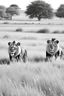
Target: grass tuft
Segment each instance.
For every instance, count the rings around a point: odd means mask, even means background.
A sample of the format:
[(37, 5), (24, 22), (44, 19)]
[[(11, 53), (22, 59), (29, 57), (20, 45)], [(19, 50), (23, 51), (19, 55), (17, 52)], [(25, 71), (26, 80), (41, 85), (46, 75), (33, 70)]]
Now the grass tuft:
[(17, 30), (16, 28), (16, 32), (22, 32), (24, 30), (22, 28), (18, 28)]
[(52, 33), (57, 34), (61, 33), (61, 31), (55, 30), (57, 31), (53, 31)]
[(4, 58), (0, 59), (0, 64), (5, 64), (9, 65), (10, 63), (9, 59), (7, 58)]
[(49, 33), (51, 32), (47, 29), (40, 29), (42, 30), (38, 30), (37, 33)]

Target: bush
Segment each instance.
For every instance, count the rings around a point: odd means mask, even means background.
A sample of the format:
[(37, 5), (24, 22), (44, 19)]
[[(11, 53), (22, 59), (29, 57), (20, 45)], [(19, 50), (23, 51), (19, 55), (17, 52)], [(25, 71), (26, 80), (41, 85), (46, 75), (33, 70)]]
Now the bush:
[(40, 29), (42, 30), (38, 30), (37, 33), (49, 33), (51, 32), (47, 29)]
[(15, 30), (17, 31), (15, 32), (22, 32), (24, 30), (20, 28), (19, 28)]
[(63, 33), (64, 35), (64, 30), (60, 33)]
[(3, 36), (4, 40), (5, 39), (11, 38), (7, 35)]
[(56, 34), (61, 33), (61, 32), (57, 30), (52, 32)]
[(40, 56), (40, 57), (35, 56), (35, 57), (27, 59), (29, 60), (27, 61), (34, 62), (41, 62), (45, 61), (45, 58)]
[(9, 65), (10, 63), (9, 59), (7, 58), (4, 58), (0, 59), (0, 64), (5, 64)]
[(9, 22), (5, 22), (2, 24), (9, 24)]

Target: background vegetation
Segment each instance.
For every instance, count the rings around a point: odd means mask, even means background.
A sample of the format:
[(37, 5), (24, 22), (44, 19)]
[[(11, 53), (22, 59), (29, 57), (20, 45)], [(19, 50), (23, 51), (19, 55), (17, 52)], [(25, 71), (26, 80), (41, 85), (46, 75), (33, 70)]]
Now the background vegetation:
[[(37, 18), (38, 20), (42, 20), (40, 19), (45, 18), (46, 20), (46, 18), (50, 19), (56, 16), (56, 17), (63, 18), (64, 18), (64, 4), (60, 4), (59, 8), (56, 10), (53, 9), (51, 5), (45, 2), (40, 0), (37, 0), (30, 3), (30, 4), (26, 6), (26, 10), (24, 10), (25, 14), (29, 16), (29, 18)], [(14, 4), (10, 5), (7, 9), (5, 6), (1, 5), (0, 6), (0, 18), (3, 19), (7, 19), (11, 20), (12, 18), (12, 16), (16, 15), (20, 15), (21, 13), (21, 8), (18, 8), (20, 7), (16, 4)]]

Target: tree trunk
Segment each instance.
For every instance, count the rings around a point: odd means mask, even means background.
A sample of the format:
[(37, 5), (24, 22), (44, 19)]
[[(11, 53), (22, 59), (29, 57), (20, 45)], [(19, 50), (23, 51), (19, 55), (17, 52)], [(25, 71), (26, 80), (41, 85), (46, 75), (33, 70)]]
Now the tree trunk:
[(38, 17), (38, 21), (42, 20), (40, 19), (42, 18)]

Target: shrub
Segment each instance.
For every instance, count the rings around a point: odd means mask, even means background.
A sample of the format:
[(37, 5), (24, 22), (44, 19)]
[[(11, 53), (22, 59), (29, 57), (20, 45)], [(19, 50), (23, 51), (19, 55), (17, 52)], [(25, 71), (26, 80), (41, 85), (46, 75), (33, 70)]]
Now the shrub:
[(5, 39), (8, 39), (9, 37), (10, 36), (6, 35), (2, 37)]
[(9, 24), (9, 22), (5, 22), (2, 24)]
[(41, 57), (34, 56), (36, 57), (30, 58), (27, 59), (31, 62), (41, 62), (45, 61), (45, 58), (40, 56)]
[(42, 30), (38, 30), (37, 33), (49, 33), (51, 32), (47, 29), (40, 29)]
[(20, 28), (19, 28), (15, 30), (17, 31), (15, 32), (22, 32), (24, 30)]
[(64, 30), (60, 33), (63, 33), (64, 35)]
[(57, 30), (52, 32), (56, 34), (61, 33), (61, 32)]
[(9, 59), (7, 58), (4, 58), (0, 59), (0, 64), (5, 64), (9, 65), (10, 63)]

